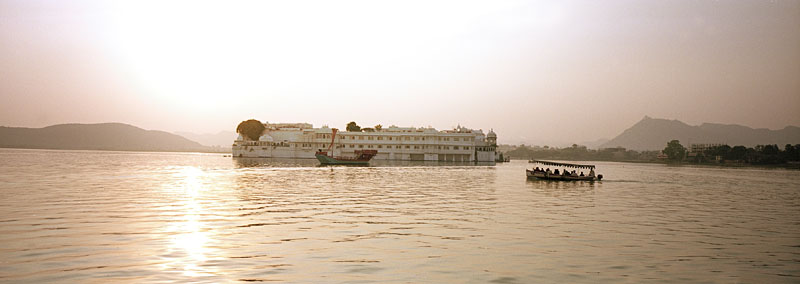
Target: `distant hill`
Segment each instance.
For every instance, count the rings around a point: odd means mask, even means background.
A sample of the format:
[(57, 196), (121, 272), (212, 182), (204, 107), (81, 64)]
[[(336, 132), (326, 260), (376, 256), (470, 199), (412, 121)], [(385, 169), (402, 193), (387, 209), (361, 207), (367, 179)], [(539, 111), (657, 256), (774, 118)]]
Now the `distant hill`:
[(211, 147), (206, 147), (198, 143), (177, 135), (161, 131), (145, 130), (131, 125), (119, 123), (101, 123), (99, 124), (66, 124), (56, 125), (40, 128), (0, 127), (0, 148), (64, 149), (81, 150), (110, 150), (133, 151), (213, 151)]
[(237, 138), (238, 134), (234, 132), (230, 131), (221, 131), (216, 134), (200, 134), (188, 132), (175, 132), (175, 134), (182, 136), (190, 140), (195, 141), (205, 146), (210, 146), (228, 148), (232, 145), (233, 141)]
[(707, 123), (697, 126), (691, 126), (677, 120), (656, 119), (645, 116), (643, 119), (618, 136), (599, 146), (600, 148), (621, 147), (634, 150), (663, 150), (667, 142), (677, 138), (686, 147), (694, 143), (724, 143), (732, 146), (741, 145), (750, 147), (761, 144), (776, 144), (782, 147), (786, 144), (800, 144), (800, 127), (788, 126), (781, 130), (755, 129), (745, 126)]

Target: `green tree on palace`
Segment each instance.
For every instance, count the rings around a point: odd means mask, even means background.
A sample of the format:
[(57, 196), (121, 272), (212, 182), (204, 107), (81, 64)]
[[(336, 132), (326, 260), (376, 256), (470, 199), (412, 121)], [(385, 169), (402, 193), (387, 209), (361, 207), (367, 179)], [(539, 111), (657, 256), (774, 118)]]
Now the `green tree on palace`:
[(666, 147), (663, 151), (664, 154), (668, 156), (670, 160), (677, 161), (681, 161), (685, 156), (686, 152), (686, 148), (680, 144), (679, 140), (673, 140), (669, 142), (668, 142)]
[(242, 122), (237, 126), (236, 132), (251, 140), (255, 141), (258, 140), (261, 135), (265, 129), (264, 125), (259, 121), (254, 119), (250, 119)]
[(356, 124), (356, 122), (352, 121), (351, 122), (347, 124), (346, 129), (349, 132), (359, 132), (361, 131), (361, 127)]

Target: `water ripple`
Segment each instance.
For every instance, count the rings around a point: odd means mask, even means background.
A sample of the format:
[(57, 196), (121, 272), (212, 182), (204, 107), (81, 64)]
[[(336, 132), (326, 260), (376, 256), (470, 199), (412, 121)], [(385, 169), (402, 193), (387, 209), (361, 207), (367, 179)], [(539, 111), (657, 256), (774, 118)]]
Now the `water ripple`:
[(208, 154), (22, 150), (0, 150), (0, 282), (357, 282), (475, 282), (488, 283), (589, 282), (798, 282), (800, 255), (800, 181), (796, 170), (697, 168), (641, 164), (599, 163), (600, 172), (608, 178), (601, 182), (551, 182), (524, 179), (524, 161), (494, 166), (432, 163), (382, 162), (372, 167), (318, 167), (315, 160), (234, 159)]

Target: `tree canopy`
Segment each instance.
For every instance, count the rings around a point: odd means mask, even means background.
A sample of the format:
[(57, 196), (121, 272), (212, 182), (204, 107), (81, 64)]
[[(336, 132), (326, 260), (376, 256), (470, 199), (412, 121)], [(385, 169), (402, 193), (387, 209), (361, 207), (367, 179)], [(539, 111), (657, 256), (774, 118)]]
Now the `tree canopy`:
[(794, 145), (786, 144), (782, 151), (779, 146), (774, 144), (770, 145), (758, 145), (753, 148), (749, 148), (744, 146), (737, 146), (731, 147), (727, 145), (716, 146), (706, 150), (698, 155), (697, 162), (707, 162), (713, 157), (721, 160), (743, 162), (754, 164), (780, 164), (790, 162), (800, 161), (800, 144)]
[(664, 154), (667, 155), (670, 160), (677, 161), (681, 161), (685, 156), (686, 152), (686, 148), (680, 144), (679, 140), (673, 140), (669, 142), (668, 141), (667, 145), (663, 151)]
[[(669, 142), (663, 152), (673, 161), (679, 161), (693, 163), (726, 163), (764, 165), (775, 164), (800, 164), (800, 144), (786, 144), (782, 149), (777, 145), (758, 145), (754, 147), (721, 145), (709, 148), (701, 152), (694, 153), (689, 161), (686, 157), (688, 150), (681, 145), (677, 139)], [(639, 152), (622, 148), (605, 148), (597, 150), (588, 149), (584, 146), (578, 145), (563, 148), (551, 147), (527, 146), (523, 144), (505, 152), (503, 156), (509, 156), (519, 159), (545, 159), (587, 161), (645, 161), (656, 162), (659, 151), (647, 151)]]
[(236, 132), (240, 134), (244, 137), (254, 141), (258, 140), (261, 135), (265, 129), (264, 125), (260, 121), (253, 119), (248, 119), (250, 120), (242, 121), (237, 127)]
[(350, 132), (361, 132), (361, 127), (356, 124), (356, 122), (352, 121), (348, 123), (346, 127), (346, 130)]

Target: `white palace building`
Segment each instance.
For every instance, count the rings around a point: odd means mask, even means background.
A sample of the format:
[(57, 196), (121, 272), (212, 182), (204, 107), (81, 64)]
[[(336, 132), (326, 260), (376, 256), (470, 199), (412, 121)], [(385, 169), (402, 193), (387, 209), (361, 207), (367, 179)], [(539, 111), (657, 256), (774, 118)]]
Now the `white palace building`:
[[(367, 129), (359, 132), (343, 131), (337, 132), (332, 149), (333, 155), (342, 156), (354, 155), (354, 150), (377, 150), (376, 160), (437, 161), (458, 162), (496, 162), (496, 135), (492, 130), (485, 136), (482, 130), (469, 129), (460, 126), (452, 130), (439, 131), (433, 128), (422, 128), (390, 126), (379, 130)], [(265, 130), (256, 142), (239, 135), (232, 145), (232, 156), (237, 157), (293, 158), (315, 158), (314, 153), (319, 149), (326, 150), (331, 144), (332, 127), (315, 128), (309, 123), (264, 123)]]

